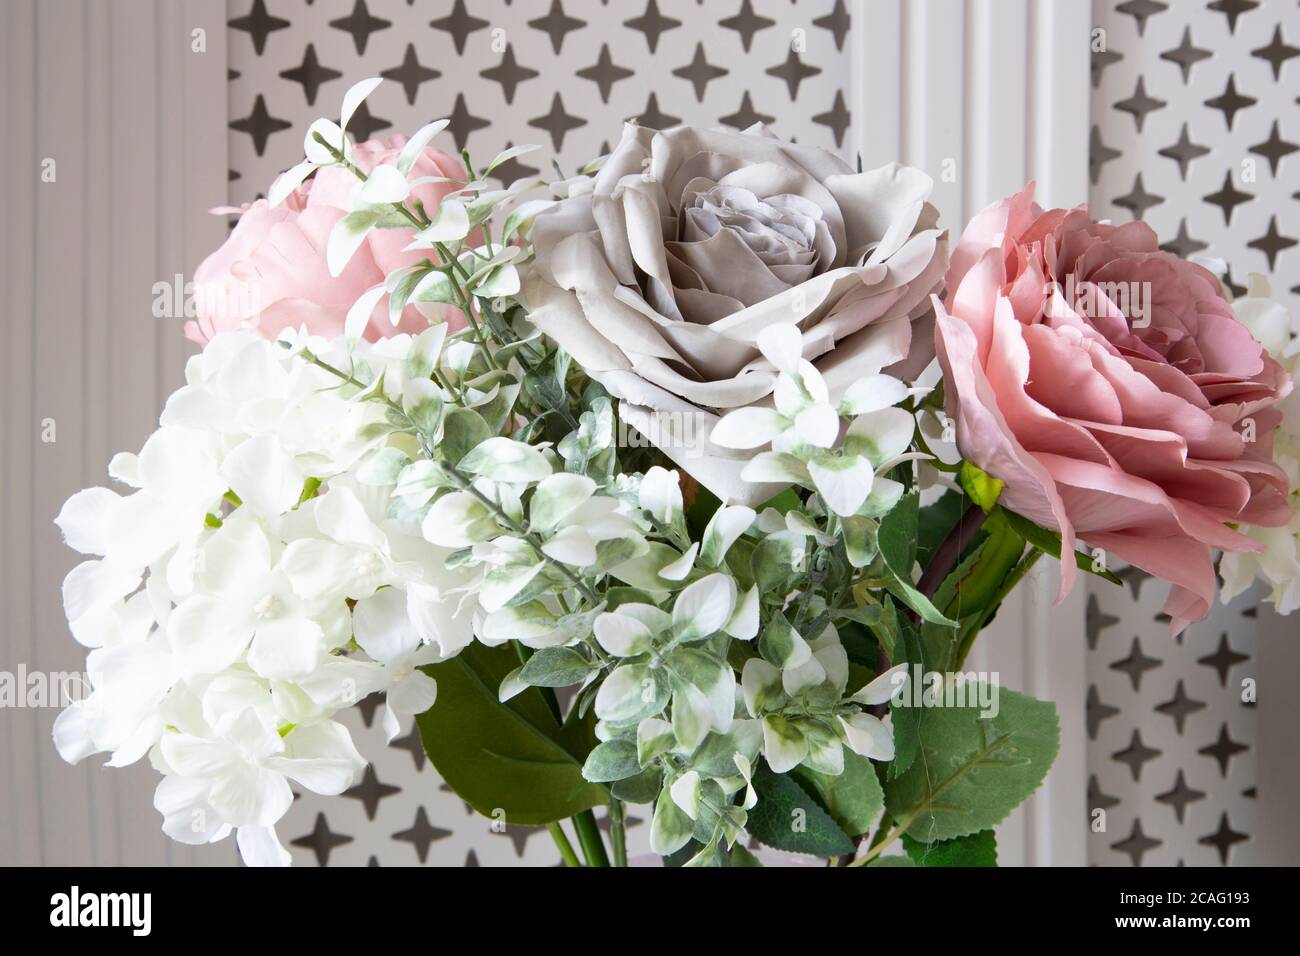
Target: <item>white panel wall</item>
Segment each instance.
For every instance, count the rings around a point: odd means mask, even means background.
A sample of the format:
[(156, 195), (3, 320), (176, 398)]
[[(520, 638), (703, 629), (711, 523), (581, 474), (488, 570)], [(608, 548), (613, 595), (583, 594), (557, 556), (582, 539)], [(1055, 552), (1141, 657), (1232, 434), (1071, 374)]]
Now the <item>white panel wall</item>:
[[(936, 180), (934, 200), (955, 238), (963, 223), (986, 205), (1036, 180), (1040, 203), (1063, 207), (1088, 199), (1089, 5), (1075, 0), (867, 0), (854, 5), (859, 74), (855, 133), (865, 169), (895, 159), (920, 167)], [(1057, 571), (1043, 561), (1000, 611), (992, 627), (978, 641), (969, 661), (970, 668), (998, 672), (1002, 686), (1055, 701), (1062, 720), (1062, 750), (1042, 790), (998, 829), (999, 859), (1003, 865), (1083, 865), (1086, 830), (1084, 587), (1080, 586), (1064, 605), (1052, 609)]]
[[(190, 0), (6, 0), (3, 11), (3, 96), (5, 222), (0, 238), (4, 288), (3, 479), (0, 513), (0, 576), (6, 591), (0, 614), (0, 671), (76, 671), (84, 660), (63, 619), (58, 587), (77, 557), (62, 545), (51, 522), (65, 498), (82, 486), (108, 483), (104, 468), (113, 451), (137, 448), (156, 424), (163, 398), (180, 383), (186, 351), (178, 320), (152, 318), (153, 283), (187, 272), (225, 237), (225, 222), (204, 213), (226, 197), (225, 4)], [(230, 846), (197, 854), (163, 838), (151, 803), (156, 776), (147, 766), (101, 772), (91, 761), (70, 768), (54, 753), (49, 734), (58, 709), (0, 709), (0, 864), (160, 864), (234, 859)], [(206, 53), (192, 51), (193, 29), (205, 29)], [(55, 160), (55, 182), (41, 182), (42, 161)], [(49, 419), (56, 440), (41, 440)]]

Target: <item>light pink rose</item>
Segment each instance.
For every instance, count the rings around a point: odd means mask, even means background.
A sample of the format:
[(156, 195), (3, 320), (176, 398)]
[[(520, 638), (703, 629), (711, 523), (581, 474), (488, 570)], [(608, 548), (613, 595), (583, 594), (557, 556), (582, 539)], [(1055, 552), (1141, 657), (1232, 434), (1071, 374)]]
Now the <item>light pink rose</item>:
[[(1291, 380), (1235, 317), (1213, 274), (1159, 249), (1155, 233), (1141, 221), (1115, 226), (1093, 223), (1084, 207), (1044, 211), (1033, 202), (1033, 186), (982, 211), (967, 228), (951, 258), (945, 302), (937, 308), (936, 346), (945, 375), (946, 403), (963, 456), (1006, 483), (1000, 500), (1007, 508), (1061, 533), (1066, 549), (1079, 539), (1173, 584), (1165, 609), (1175, 633), (1206, 614), (1217, 588), (1211, 551), (1259, 551), (1260, 545), (1228, 525), (1279, 526), (1288, 521), (1286, 475), (1272, 462), (1272, 434), (1279, 415), (1272, 406), (1292, 389)], [(1062, 562), (1061, 597), (1074, 581), (1074, 562)]]
[[(327, 240), (334, 224), (347, 213), (357, 177), (341, 167), (322, 168), (274, 209), (262, 198), (246, 207), (227, 241), (198, 267), (194, 277), (197, 319), (186, 324), (186, 336), (204, 345), (218, 332), (238, 329), (255, 331), (275, 339), (283, 329), (305, 325), (311, 333), (329, 338), (342, 334), (347, 312), (364, 291), (382, 282), (386, 274), (427, 257), (424, 251), (402, 252), (413, 236), (413, 229), (373, 229), (339, 277), (330, 276), (326, 261)], [(385, 300), (377, 304), (364, 336), (371, 340), (426, 328), (429, 321), (413, 306), (407, 307), (397, 328), (389, 322)], [(372, 140), (355, 145), (354, 162), (367, 173), (378, 164), (394, 164), (407, 138), (399, 135), (383, 140)], [(407, 178), (438, 177), (464, 179), (462, 163), (438, 149), (426, 148)], [(454, 184), (426, 183), (412, 188), (412, 199), (419, 199), (430, 216)], [(453, 330), (465, 324), (459, 311), (445, 309)]]

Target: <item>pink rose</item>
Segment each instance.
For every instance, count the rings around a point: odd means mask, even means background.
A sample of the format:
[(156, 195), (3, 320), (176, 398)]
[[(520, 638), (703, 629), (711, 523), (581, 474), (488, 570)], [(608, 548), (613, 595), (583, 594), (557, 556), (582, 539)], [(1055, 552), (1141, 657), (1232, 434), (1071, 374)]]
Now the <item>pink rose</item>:
[[(347, 312), (364, 291), (382, 282), (388, 273), (427, 257), (426, 251), (401, 251), (411, 241), (412, 229), (374, 229), (337, 279), (329, 274), (325, 251), (332, 226), (347, 213), (357, 177), (341, 167), (322, 168), (274, 209), (262, 198), (246, 207), (227, 241), (198, 267), (195, 274), (197, 320), (186, 324), (186, 336), (203, 344), (220, 331), (253, 329), (273, 339), (285, 328), (306, 325), (311, 333), (327, 337), (342, 334)], [(388, 319), (386, 301), (378, 303), (364, 336), (371, 340), (426, 328), (429, 321), (413, 306), (407, 307), (397, 328)], [(353, 160), (365, 172), (383, 163), (394, 164), (407, 138), (398, 136), (356, 144)], [(438, 149), (426, 148), (407, 178), (440, 177), (463, 179), (466, 172), (459, 161)], [(454, 184), (426, 183), (412, 188), (412, 199), (419, 199), (430, 216)], [(448, 320), (455, 329), (465, 321), (458, 311), (447, 309)]]
[[(982, 211), (967, 228), (951, 258), (945, 302), (937, 306), (936, 346), (945, 375), (946, 403), (963, 456), (1006, 483), (1000, 500), (1010, 509), (1060, 533), (1067, 549), (1079, 539), (1173, 584), (1165, 609), (1176, 631), (1206, 615), (1217, 588), (1211, 551), (1259, 551), (1260, 545), (1228, 525), (1280, 526), (1289, 520), (1286, 476), (1272, 461), (1272, 432), (1280, 417), (1272, 406), (1292, 389), (1290, 378), (1235, 317), (1212, 273), (1158, 249), (1156, 234), (1141, 221), (1115, 226), (1093, 223), (1084, 207), (1044, 211), (1032, 201), (1033, 186)], [(1074, 581), (1074, 562), (1062, 562), (1061, 597)]]

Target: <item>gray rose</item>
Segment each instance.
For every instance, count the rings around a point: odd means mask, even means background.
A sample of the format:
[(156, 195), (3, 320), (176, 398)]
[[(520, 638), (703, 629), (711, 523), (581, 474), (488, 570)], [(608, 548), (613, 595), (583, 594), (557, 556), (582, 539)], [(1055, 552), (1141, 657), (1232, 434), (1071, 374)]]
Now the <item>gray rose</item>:
[(708, 438), (720, 415), (741, 406), (770, 404), (777, 372), (756, 347), (758, 332), (773, 324), (794, 323), (803, 333), (804, 356), (823, 374), (834, 402), (858, 378), (881, 371), (911, 379), (933, 358), (931, 293), (938, 289), (947, 263), (947, 234), (937, 227), (938, 211), (927, 202), (933, 181), (918, 170), (894, 164), (859, 173), (825, 150), (784, 142), (759, 125), (743, 132), (682, 127), (659, 132), (631, 125), (586, 191), (578, 189), (536, 219), (532, 234), (536, 257), (525, 278), (524, 294), (533, 322), (573, 355), (620, 403), (621, 416), (723, 500), (753, 505), (781, 489), (742, 481), (739, 473), (753, 453), (714, 446)]

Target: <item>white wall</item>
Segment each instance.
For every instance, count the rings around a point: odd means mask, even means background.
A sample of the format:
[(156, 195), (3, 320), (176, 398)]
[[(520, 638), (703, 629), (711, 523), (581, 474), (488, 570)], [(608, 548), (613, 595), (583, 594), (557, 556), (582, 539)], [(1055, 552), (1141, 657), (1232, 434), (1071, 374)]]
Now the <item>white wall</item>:
[[(225, 4), (185, 0), (8, 0), (1, 15), (4, 50), (2, 111), (5, 224), (0, 234), (4, 303), (0, 564), (5, 596), (0, 612), (0, 670), (76, 671), (85, 652), (71, 640), (62, 612), (58, 587), (77, 557), (62, 545), (51, 522), (65, 499), (81, 486), (107, 483), (105, 467), (113, 450), (136, 449), (156, 424), (163, 398), (180, 383), (187, 348), (177, 320), (152, 318), (153, 283), (188, 269), (225, 237), (225, 224), (204, 211), (225, 193)], [(50, 731), (57, 708), (0, 710), (0, 864), (165, 864), (211, 859), (163, 839), (151, 801), (156, 775), (146, 765), (113, 772), (63, 764), (51, 746)], [(191, 29), (205, 28), (207, 53), (191, 53)], [(42, 161), (54, 159), (55, 182), (41, 182)], [(55, 442), (42, 441), (46, 420), (53, 421)]]

